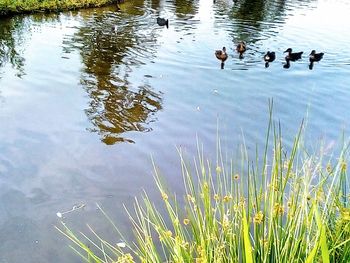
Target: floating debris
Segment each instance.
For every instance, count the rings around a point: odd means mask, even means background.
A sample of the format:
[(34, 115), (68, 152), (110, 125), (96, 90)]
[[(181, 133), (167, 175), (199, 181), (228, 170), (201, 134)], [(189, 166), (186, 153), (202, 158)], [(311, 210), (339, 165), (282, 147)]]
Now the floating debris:
[(121, 248), (125, 248), (126, 247), (126, 243), (124, 242), (118, 242), (116, 245)]
[(56, 213), (57, 217), (62, 218), (63, 214), (62, 216), (62, 213), (58, 212)]
[(56, 213), (57, 217), (62, 218), (64, 214), (67, 214), (74, 211), (85, 207), (87, 205), (83, 204), (78, 204), (80, 205), (75, 205), (72, 207), (73, 208), (69, 210), (64, 212), (58, 212)]

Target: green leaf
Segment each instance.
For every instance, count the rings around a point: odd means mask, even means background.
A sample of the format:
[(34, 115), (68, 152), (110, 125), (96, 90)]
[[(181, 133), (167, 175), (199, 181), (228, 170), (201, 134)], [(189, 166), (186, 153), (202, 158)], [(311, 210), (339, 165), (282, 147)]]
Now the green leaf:
[(246, 212), (244, 208), (243, 209), (243, 234), (244, 240), (245, 258), (247, 263), (253, 263), (252, 249), (250, 241), (248, 223), (247, 224)]

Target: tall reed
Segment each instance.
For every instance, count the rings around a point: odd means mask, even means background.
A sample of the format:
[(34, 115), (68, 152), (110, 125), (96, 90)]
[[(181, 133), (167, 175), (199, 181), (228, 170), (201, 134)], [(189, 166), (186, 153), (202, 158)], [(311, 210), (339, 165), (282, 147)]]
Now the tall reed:
[[(348, 143), (344, 141), (342, 149), (337, 157), (329, 158), (322, 144), (318, 152), (309, 153), (303, 143), (303, 124), (295, 137), (293, 146), (288, 152), (283, 143), (280, 125), (273, 122), (272, 103), (270, 107), (270, 119), (267, 130), (266, 146), (261, 157), (258, 153), (252, 160), (243, 146), (238, 166), (234, 164), (238, 162), (223, 160), (220, 142), (218, 139), (218, 158), (214, 164), (204, 157), (203, 148), (198, 145), (198, 155), (193, 163), (188, 163), (179, 149), (185, 195), (182, 200), (167, 190), (156, 168), (154, 178), (160, 193), (160, 201), (154, 204), (145, 192), (142, 198), (136, 198), (134, 210), (126, 209), (132, 223), (135, 243), (123, 248), (108, 243), (90, 228), (96, 241), (84, 234), (78, 237), (64, 224), (59, 230), (75, 244), (74, 248), (88, 262), (146, 262), (150, 263), (163, 262), (248, 262), (348, 262), (350, 255), (350, 215), (347, 171)], [(80, 241), (83, 238), (89, 240), (86, 244)]]

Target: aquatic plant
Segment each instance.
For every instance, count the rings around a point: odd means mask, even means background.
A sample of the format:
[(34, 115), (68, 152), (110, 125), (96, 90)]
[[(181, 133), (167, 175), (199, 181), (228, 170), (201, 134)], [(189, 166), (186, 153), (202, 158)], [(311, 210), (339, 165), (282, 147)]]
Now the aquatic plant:
[[(92, 238), (86, 235), (78, 236), (63, 223), (63, 227), (57, 228), (75, 244), (74, 249), (88, 262), (248, 262), (347, 262), (350, 257), (350, 214), (347, 171), (348, 143), (343, 140), (343, 146), (336, 159), (326, 154), (327, 147), (321, 144), (320, 149), (311, 153), (307, 151), (303, 141), (304, 125), (302, 124), (288, 152), (283, 142), (280, 124), (274, 122), (270, 105), (270, 119), (267, 131), (265, 149), (260, 157), (257, 150), (255, 158), (251, 159), (243, 144), (241, 150), (241, 157), (238, 163), (223, 158), (220, 140), (218, 140), (218, 156), (215, 164), (205, 159), (202, 146), (198, 146), (198, 156), (192, 163), (188, 162), (179, 148), (185, 196), (181, 200), (169, 191), (155, 166), (155, 182), (159, 190), (160, 201), (155, 205), (145, 193), (142, 198), (136, 198), (134, 210), (127, 209), (133, 227), (135, 244), (112, 245), (102, 238), (91, 228)], [(114, 228), (118, 229), (105, 212), (103, 212)]]

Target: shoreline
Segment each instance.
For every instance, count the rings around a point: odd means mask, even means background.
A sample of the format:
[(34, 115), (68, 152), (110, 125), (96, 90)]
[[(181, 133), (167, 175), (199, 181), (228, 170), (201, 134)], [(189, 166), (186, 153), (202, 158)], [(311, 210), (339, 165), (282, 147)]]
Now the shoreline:
[(82, 1), (74, 0), (41, 0), (43, 1), (35, 0), (29, 0), (25, 1), (15, 0), (0, 0), (0, 19), (17, 15), (39, 13), (47, 13), (67, 11), (81, 9), (86, 8), (90, 8), (101, 7), (115, 4), (118, 9), (119, 7), (118, 5), (125, 1), (115, 0), (86, 0)]

